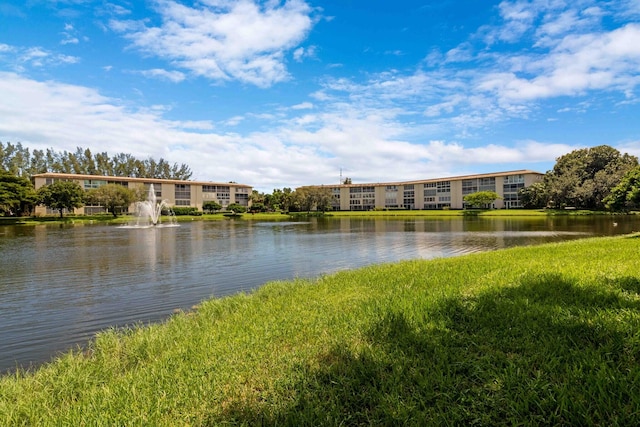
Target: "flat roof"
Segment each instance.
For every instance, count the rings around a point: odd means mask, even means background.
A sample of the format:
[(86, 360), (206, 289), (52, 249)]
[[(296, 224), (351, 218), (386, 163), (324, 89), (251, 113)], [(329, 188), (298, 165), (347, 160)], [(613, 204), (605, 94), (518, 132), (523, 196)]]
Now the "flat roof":
[(240, 184), (233, 182), (218, 182), (196, 181), (179, 180), (171, 179), (149, 178), (130, 177), (110, 176), (95, 175), (75, 174), (59, 173), (47, 172), (49, 173), (35, 174), (31, 176), (34, 178), (61, 178), (74, 179), (89, 180), (93, 179), (96, 180), (119, 181), (147, 183), (164, 183), (169, 184), (184, 183), (196, 185), (205, 185), (228, 186), (252, 188), (252, 186), (244, 184)]
[(419, 180), (387, 182), (367, 183), (337, 184), (309, 185), (303, 187), (316, 187), (320, 186), (327, 187), (347, 187), (345, 188), (354, 187), (375, 186), (398, 185), (417, 184), (426, 183), (448, 181), (455, 181), (459, 180), (480, 178), (505, 176), (523, 174), (545, 175), (542, 173), (531, 170), (515, 170), (513, 171), (509, 171), (479, 174), (455, 176)]

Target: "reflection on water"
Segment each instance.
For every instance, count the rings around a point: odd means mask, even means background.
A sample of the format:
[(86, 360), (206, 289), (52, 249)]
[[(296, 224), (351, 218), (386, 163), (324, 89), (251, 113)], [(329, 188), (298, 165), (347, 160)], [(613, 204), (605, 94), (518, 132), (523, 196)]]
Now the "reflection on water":
[(159, 320), (167, 317), (175, 308), (188, 309), (202, 300), (250, 290), (270, 280), (310, 277), (369, 264), (417, 258), (446, 257), (519, 245), (528, 245), (600, 235), (627, 233), (640, 228), (636, 218), (616, 219), (618, 226), (614, 227), (610, 219), (596, 218), (578, 219), (565, 217), (557, 219), (425, 219), (375, 220), (343, 218), (297, 222), (256, 222), (244, 221), (194, 222), (171, 228), (124, 229), (116, 226), (63, 225), (3, 226), (0, 230), (0, 371), (48, 360), (53, 354), (86, 342), (95, 332), (108, 327)]

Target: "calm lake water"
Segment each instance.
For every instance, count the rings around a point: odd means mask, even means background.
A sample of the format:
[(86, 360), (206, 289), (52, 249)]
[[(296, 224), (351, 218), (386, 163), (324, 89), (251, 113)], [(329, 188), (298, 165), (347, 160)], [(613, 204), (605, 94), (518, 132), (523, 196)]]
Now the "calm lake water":
[(86, 343), (96, 332), (112, 326), (122, 326), (138, 322), (145, 323), (165, 319), (176, 309), (188, 309), (202, 300), (251, 290), (271, 280), (311, 277), (370, 264), (420, 258), (449, 257), (467, 253), (604, 235), (622, 234), (640, 230), (640, 219), (629, 217), (612, 218), (563, 218), (499, 219), (420, 219), (370, 220), (345, 218), (314, 220), (307, 222), (260, 222), (236, 220), (182, 222), (179, 227), (135, 229), (100, 225), (60, 225), (0, 226), (0, 374), (21, 366), (27, 367), (50, 360), (55, 354)]

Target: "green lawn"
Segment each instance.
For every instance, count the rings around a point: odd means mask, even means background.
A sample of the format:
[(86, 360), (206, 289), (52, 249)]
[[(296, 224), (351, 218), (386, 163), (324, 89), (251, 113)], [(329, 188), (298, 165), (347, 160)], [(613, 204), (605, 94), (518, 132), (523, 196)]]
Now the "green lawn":
[[(336, 217), (381, 218), (388, 219), (401, 218), (405, 219), (416, 218), (458, 218), (466, 216), (499, 217), (538, 217), (564, 215), (576, 216), (593, 215), (613, 215), (609, 212), (599, 211), (569, 210), (521, 209), (496, 209), (492, 210), (398, 210), (376, 211), (349, 211), (327, 212), (327, 216)], [(135, 217), (131, 215), (121, 215), (116, 218), (110, 215), (76, 216), (72, 215), (61, 218), (57, 216), (31, 217), (0, 217), (0, 225), (29, 224), (45, 222), (52, 223), (86, 224), (101, 223), (124, 224), (135, 221)], [(267, 213), (246, 213), (237, 219), (260, 221), (286, 221), (292, 219), (289, 215), (278, 212), (271, 212)], [(229, 220), (221, 213), (205, 214), (197, 216), (175, 216), (178, 222), (198, 220)], [(293, 213), (300, 218), (304, 218), (304, 213)], [(164, 217), (160, 220), (167, 222), (168, 218)]]
[(370, 267), (307, 280), (270, 283), (254, 293), (203, 302), (191, 312), (177, 314), (163, 324), (101, 333), (86, 350), (63, 356), (33, 372), (19, 372), (0, 378), (0, 425), (154, 425), (417, 425), (640, 425), (640, 237), (632, 236), (590, 239), (469, 255), (455, 258), (411, 261)]

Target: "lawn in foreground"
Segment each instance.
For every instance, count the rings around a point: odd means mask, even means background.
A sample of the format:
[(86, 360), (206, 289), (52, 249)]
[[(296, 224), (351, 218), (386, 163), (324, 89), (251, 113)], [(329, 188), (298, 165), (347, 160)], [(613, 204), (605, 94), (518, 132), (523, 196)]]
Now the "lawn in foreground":
[(86, 351), (68, 354), (34, 372), (10, 374), (0, 379), (0, 425), (444, 425), (555, 424), (578, 425), (640, 425), (640, 237), (627, 236), (584, 240), (427, 261), (414, 261), (369, 267), (308, 280), (270, 283), (254, 293), (203, 302), (194, 312), (176, 314), (165, 323), (127, 330), (102, 332)]

